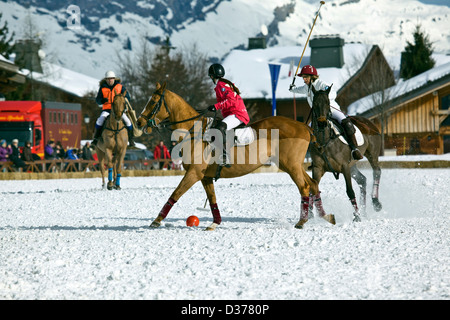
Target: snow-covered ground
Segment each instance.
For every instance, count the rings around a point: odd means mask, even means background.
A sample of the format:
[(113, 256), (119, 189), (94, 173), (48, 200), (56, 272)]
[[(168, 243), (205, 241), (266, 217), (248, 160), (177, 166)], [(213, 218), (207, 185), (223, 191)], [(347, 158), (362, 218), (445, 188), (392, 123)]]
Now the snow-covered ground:
[[(202, 231), (212, 222), (211, 214), (197, 209), (204, 206), (205, 194), (199, 182), (180, 199), (159, 229), (147, 228), (182, 177), (123, 177), (121, 191), (102, 191), (100, 179), (0, 181), (0, 299), (167, 299), (186, 300), (223, 299), (227, 300), (260, 299), (276, 300), (293, 299), (434, 299), (450, 299), (450, 195), (450, 169), (383, 169), (379, 197), (383, 205), (382, 211), (376, 213), (369, 205), (366, 216), (361, 223), (352, 223), (352, 208), (346, 196), (343, 177), (336, 181), (331, 174), (326, 174), (321, 183), (322, 196), (326, 211), (336, 214), (337, 224), (333, 226), (318, 218), (310, 220), (302, 231), (293, 228), (299, 217), (300, 198), (296, 188), (286, 173), (261, 173), (233, 179), (220, 179), (215, 185), (223, 222), (215, 232)], [(190, 214), (200, 217), (200, 228), (186, 227), (185, 220)], [(363, 170), (371, 184), (371, 170)]]

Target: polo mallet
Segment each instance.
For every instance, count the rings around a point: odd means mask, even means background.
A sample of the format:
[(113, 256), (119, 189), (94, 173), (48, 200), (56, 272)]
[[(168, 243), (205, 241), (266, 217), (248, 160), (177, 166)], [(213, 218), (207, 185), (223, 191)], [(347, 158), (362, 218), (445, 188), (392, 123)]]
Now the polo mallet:
[(300, 67), (302, 59), (306, 49), (308, 43), (313, 29), (320, 12), (321, 6), (325, 4), (325, 1), (320, 1), (320, 5), (315, 18), (309, 34), (306, 42), (301, 56), (298, 65), (297, 69), (293, 77), (293, 79), (292, 83), (290, 87), (293, 87), (295, 82), (295, 78), (298, 73), (298, 71)]
[(206, 205), (208, 200), (206, 197), (205, 203), (203, 208), (201, 207), (197, 207), (197, 210), (202, 211), (210, 211), (210, 210), (206, 208)]

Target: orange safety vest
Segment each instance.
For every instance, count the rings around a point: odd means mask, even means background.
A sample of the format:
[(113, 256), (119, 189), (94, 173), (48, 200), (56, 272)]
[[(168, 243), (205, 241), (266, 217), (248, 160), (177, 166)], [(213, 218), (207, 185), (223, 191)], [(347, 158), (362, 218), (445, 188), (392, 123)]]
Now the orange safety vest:
[(122, 90), (122, 86), (119, 82), (119, 84), (117, 84), (111, 89), (108, 87), (102, 87), (101, 89), (103, 97), (108, 99), (108, 101), (103, 104), (102, 110), (109, 110), (111, 109), (111, 105), (113, 101), (116, 94), (120, 94)]

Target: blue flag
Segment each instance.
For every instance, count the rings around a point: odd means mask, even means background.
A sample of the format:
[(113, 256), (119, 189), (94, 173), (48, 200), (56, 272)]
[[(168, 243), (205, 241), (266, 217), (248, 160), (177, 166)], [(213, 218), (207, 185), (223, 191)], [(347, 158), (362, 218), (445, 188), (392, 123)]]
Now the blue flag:
[(269, 64), (269, 68), (271, 76), (272, 92), (272, 115), (275, 116), (276, 116), (276, 98), (275, 96), (277, 84), (279, 76), (280, 70), (281, 65), (277, 64)]

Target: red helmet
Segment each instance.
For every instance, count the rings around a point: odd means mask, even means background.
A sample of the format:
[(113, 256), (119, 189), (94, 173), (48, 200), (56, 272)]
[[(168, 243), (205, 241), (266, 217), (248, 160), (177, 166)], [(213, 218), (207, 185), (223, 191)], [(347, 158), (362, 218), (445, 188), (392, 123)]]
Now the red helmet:
[(311, 65), (307, 65), (302, 68), (300, 74), (299, 72), (298, 76), (309, 75), (313, 75), (317, 76), (318, 74), (317, 69)]

